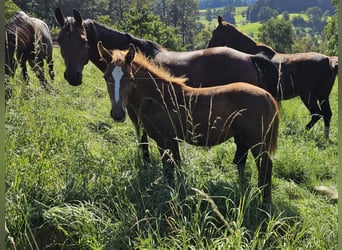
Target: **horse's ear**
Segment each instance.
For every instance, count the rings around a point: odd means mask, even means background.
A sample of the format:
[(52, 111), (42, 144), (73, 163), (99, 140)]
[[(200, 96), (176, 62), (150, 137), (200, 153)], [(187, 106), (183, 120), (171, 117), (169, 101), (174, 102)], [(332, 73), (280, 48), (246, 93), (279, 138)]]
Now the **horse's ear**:
[(112, 57), (110, 51), (103, 47), (102, 41), (99, 41), (97, 45), (99, 56), (100, 54), (101, 59), (105, 61), (106, 63), (110, 63), (112, 61)]
[(73, 9), (73, 13), (74, 17), (75, 20), (77, 25), (80, 26), (82, 25), (82, 18), (79, 12), (80, 11), (78, 11), (75, 9)]
[(131, 45), (130, 43), (128, 51), (125, 57), (125, 59), (126, 63), (130, 64), (134, 59), (136, 51), (135, 47), (132, 43)]
[(61, 10), (60, 7), (57, 7), (55, 10), (55, 17), (58, 23), (62, 26), (63, 26), (65, 22), (65, 18), (64, 15)]
[(223, 17), (222, 16), (218, 16), (218, 24), (221, 25), (222, 25), (223, 19)]

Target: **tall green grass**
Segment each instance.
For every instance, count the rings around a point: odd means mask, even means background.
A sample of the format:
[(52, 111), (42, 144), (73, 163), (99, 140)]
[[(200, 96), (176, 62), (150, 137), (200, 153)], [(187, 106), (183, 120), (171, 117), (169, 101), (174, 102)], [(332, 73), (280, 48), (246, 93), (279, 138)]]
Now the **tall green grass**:
[(246, 168), (247, 183), (243, 186), (239, 184), (236, 167), (231, 163), (236, 149), (232, 140), (210, 149), (197, 147), (181, 143), (182, 166), (180, 170), (184, 176), (184, 183), (178, 183), (175, 188), (169, 187), (163, 177), (160, 157), (155, 143), (150, 139), (151, 165), (143, 166), (139, 153), (134, 129), (129, 119), (124, 123), (114, 123), (110, 117), (110, 103), (102, 73), (91, 63), (84, 68), (84, 83), (78, 87), (72, 87), (63, 79), (64, 65), (57, 47), (54, 53), (56, 78), (49, 91), (43, 91), (34, 75), (30, 72), (30, 86), (25, 86), (19, 72), (10, 81), (12, 96), (6, 104), (6, 225), (8, 229), (7, 248), (28, 249), (46, 248), (69, 249), (337, 249), (337, 205), (313, 189), (317, 185), (337, 185), (337, 83), (329, 100), (332, 104), (333, 116), (330, 139), (324, 139), (322, 120), (310, 131), (305, 131), (304, 127), (309, 120), (309, 114), (299, 99), (284, 101), (281, 106), (281, 120), (278, 150), (274, 158), (273, 185), (273, 203), (270, 210), (263, 210), (258, 197), (260, 191), (257, 187), (257, 172), (253, 157), (249, 155)]

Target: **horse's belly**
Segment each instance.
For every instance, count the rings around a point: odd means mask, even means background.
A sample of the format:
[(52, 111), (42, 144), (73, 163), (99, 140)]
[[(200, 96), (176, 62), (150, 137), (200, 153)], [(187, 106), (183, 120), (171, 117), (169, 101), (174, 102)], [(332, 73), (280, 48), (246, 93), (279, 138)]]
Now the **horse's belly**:
[(188, 128), (186, 141), (191, 144), (198, 146), (214, 146), (220, 144), (224, 142), (228, 139), (233, 136), (233, 129), (229, 129), (218, 126), (214, 124), (209, 125), (204, 122), (205, 123), (198, 123), (196, 127), (195, 125), (192, 129)]

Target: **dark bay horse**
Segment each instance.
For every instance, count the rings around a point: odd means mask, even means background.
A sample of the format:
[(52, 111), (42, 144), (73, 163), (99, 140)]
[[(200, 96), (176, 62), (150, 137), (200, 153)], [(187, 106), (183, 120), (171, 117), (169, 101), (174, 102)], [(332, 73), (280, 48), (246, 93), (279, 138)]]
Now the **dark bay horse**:
[(29, 16), (22, 11), (18, 11), (13, 17), (9, 19), (5, 26), (6, 30), (5, 39), (5, 71), (6, 75), (13, 76), (16, 69), (16, 63), (18, 62), (22, 69), (23, 78), (27, 81), (28, 77), (26, 64), (27, 60), (43, 86), (46, 87), (46, 79), (44, 73), (44, 60), (45, 58), (48, 65), (50, 78), (54, 80), (53, 61), (52, 55), (53, 47), (52, 38), (48, 26), (42, 20), (35, 18)]
[(337, 56), (331, 57), (318, 53), (312, 52), (288, 54), (278, 53), (268, 46), (256, 43), (253, 39), (236, 29), (234, 25), (224, 21), (221, 17), (218, 17), (218, 25), (214, 31), (207, 47), (226, 46), (248, 53), (263, 53), (267, 56), (278, 66), (280, 79), (276, 97), (280, 100), (286, 100), (294, 97), (299, 96), (311, 114), (311, 120), (306, 126), (307, 129), (311, 129), (319, 119), (323, 117), (325, 127), (324, 132), (327, 137), (329, 136), (330, 123), (332, 114), (329, 101), (329, 96), (338, 71), (338, 60)]
[[(278, 80), (278, 71), (271, 61), (262, 56), (243, 53), (236, 50), (224, 47), (193, 51), (189, 52), (178, 52), (170, 51), (151, 41), (137, 38), (129, 34), (110, 29), (90, 19), (83, 20), (80, 14), (77, 10), (73, 10), (73, 17), (65, 17), (59, 7), (55, 11), (55, 17), (61, 28), (58, 39), (62, 56), (66, 66), (66, 70), (64, 74), (65, 79), (72, 85), (80, 85), (82, 82), (82, 71), (85, 64), (90, 60), (104, 73), (106, 66), (105, 62), (101, 61), (97, 48), (98, 41), (102, 41), (105, 47), (109, 49), (127, 49), (130, 43), (134, 44), (144, 55), (167, 68), (176, 76), (186, 76), (188, 80), (186, 84), (196, 87), (203, 87), (223, 84), (240, 81), (251, 83), (266, 89), (272, 93), (276, 93), (276, 88), (272, 89)], [(148, 162), (148, 151), (147, 138), (143, 130), (140, 140), (144, 155), (145, 162)], [(138, 132), (139, 130), (139, 122), (132, 111), (128, 110), (129, 115)]]
[(141, 53), (136, 53), (135, 46), (131, 45), (128, 51), (117, 50), (109, 51), (99, 41), (98, 48), (101, 56), (107, 65), (104, 74), (112, 104), (111, 117), (116, 121), (124, 121), (126, 107), (130, 106), (140, 119), (147, 134), (156, 141), (162, 158), (165, 175), (171, 184), (173, 180), (174, 168), (180, 164), (180, 156), (178, 143), (180, 140), (196, 146), (214, 146), (234, 137), (237, 148), (234, 160), (239, 162), (240, 174), (242, 174), (246, 161), (247, 151), (251, 150), (258, 168), (258, 186), (264, 188), (263, 193), (264, 201), (271, 201), (271, 186), (272, 164), (270, 157), (276, 148), (279, 119), (277, 101), (266, 91), (256, 86), (242, 82), (234, 83), (212, 87), (194, 88), (186, 85), (187, 78), (175, 77), (148, 59)]

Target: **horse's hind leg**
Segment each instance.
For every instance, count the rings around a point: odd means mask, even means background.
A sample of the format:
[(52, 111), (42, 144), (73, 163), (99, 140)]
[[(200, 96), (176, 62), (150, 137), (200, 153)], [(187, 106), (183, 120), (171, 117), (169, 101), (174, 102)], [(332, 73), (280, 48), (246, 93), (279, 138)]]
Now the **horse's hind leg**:
[(259, 188), (263, 188), (262, 194), (263, 198), (263, 202), (270, 203), (272, 202), (272, 195), (271, 191), (272, 187), (272, 162), (269, 156), (268, 152), (262, 149), (263, 147), (259, 146), (261, 147), (253, 147), (251, 150), (255, 159), (256, 164), (258, 169), (258, 186)]
[(22, 75), (24, 80), (27, 85), (28, 83), (28, 76), (27, 69), (26, 60), (22, 59), (21, 58), (20, 65), (20, 66), (22, 70)]
[(324, 129), (324, 133), (327, 138), (329, 137), (330, 127), (330, 123), (332, 115), (332, 113), (329, 100), (328, 97), (324, 99), (320, 99), (319, 102), (321, 108), (324, 121), (325, 128)]
[(316, 98), (308, 97), (310, 96), (304, 97), (301, 96), (302, 101), (310, 112), (311, 116), (311, 118), (310, 122), (306, 125), (306, 129), (308, 130), (312, 128), (315, 124), (322, 116), (322, 112), (319, 106)]
[(52, 57), (52, 55), (50, 56), (48, 56), (47, 61), (49, 71), (49, 75), (52, 81), (53, 79), (54, 81), (54, 75), (55, 77), (54, 71), (53, 69), (54, 65)]
[(44, 73), (44, 63), (41, 57), (36, 60), (29, 60), (30, 65), (39, 80), (41, 85), (46, 89), (47, 88), (47, 84), (46, 79)]

